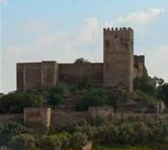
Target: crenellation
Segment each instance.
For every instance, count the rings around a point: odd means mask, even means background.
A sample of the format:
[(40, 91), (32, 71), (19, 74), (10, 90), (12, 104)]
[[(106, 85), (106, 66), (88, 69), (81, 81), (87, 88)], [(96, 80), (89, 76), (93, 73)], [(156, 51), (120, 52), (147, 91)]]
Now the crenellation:
[(118, 38), (124, 41), (127, 41), (132, 42), (133, 40), (133, 30), (131, 28), (121, 27), (123, 28), (119, 27), (121, 28), (104, 28), (103, 32), (104, 30), (104, 36), (105, 34), (107, 38), (109, 36), (110, 39), (113, 39)]
[(118, 27), (114, 28), (113, 27), (111, 28), (107, 27), (109, 28), (102, 28), (106, 31), (111, 31), (109, 32), (113, 31), (114, 32), (121, 31), (125, 30), (123, 31), (133, 31), (133, 29), (129, 27), (128, 28), (124, 27), (116, 28)]

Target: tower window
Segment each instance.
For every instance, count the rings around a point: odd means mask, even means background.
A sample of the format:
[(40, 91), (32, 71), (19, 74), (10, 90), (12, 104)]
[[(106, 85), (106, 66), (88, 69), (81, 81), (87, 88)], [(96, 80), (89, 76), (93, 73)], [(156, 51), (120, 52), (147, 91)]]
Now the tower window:
[(110, 43), (109, 40), (106, 40), (105, 42), (105, 46), (108, 47), (110, 47)]

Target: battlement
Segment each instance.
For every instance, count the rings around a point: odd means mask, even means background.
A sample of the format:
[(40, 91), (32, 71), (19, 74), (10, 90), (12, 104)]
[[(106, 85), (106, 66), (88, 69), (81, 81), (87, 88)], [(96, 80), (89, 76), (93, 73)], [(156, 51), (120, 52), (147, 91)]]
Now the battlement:
[(119, 38), (132, 41), (133, 39), (133, 29), (129, 27), (128, 28), (124, 27), (120, 28), (105, 28), (103, 29), (104, 35), (105, 36), (111, 36), (109, 37), (114, 38), (119, 37)]
[(133, 31), (133, 29), (129, 27), (128, 28), (124, 27), (118, 28), (112, 28), (114, 27), (110, 28), (109, 27), (107, 28), (103, 28), (104, 31), (109, 32), (113, 32), (126, 31)]

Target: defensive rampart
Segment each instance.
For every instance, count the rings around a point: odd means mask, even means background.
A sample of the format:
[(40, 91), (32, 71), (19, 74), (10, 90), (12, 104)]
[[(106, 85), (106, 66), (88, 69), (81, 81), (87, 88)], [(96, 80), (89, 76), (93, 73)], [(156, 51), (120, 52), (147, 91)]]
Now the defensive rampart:
[(100, 84), (102, 84), (103, 80), (103, 63), (87, 63), (83, 64), (59, 64), (59, 80), (62, 81), (70, 83), (78, 83), (82, 81), (85, 77), (89, 77), (93, 83)]

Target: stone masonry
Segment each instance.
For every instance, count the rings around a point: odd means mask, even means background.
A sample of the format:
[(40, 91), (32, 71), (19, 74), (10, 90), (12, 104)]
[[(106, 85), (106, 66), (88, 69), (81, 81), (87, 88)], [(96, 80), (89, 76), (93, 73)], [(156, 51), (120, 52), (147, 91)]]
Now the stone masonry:
[(55, 61), (48, 61), (25, 63), (17, 63), (17, 90), (21, 91), (25, 90), (36, 89), (44, 89), (49, 88), (57, 84), (57, 81), (62, 81), (68, 83), (76, 83), (81, 82), (84, 78), (88, 76), (94, 84), (99, 85), (114, 87), (120, 87), (125, 89), (131, 92), (133, 89), (133, 79), (136, 77), (140, 77), (147, 74), (147, 70), (145, 66), (145, 60), (144, 56), (134, 56), (134, 51), (133, 44), (134, 40), (133, 33), (133, 29), (129, 28), (103, 28), (103, 48), (104, 54), (103, 59), (103, 63), (92, 63), (76, 64), (72, 63), (66, 64), (59, 64)]
[(22, 63), (17, 64), (17, 90), (21, 91), (24, 90), (28, 90), (36, 88), (37, 89), (45, 89), (50, 87), (56, 84), (58, 76), (58, 64), (54, 61), (47, 61), (49, 62), (33, 63)]
[(133, 76), (134, 72), (133, 67), (134, 62), (133, 49), (133, 30), (130, 28), (119, 28), (121, 29), (115, 28), (117, 29), (111, 28), (112, 29), (107, 28), (109, 29), (104, 29), (104, 66), (103, 70), (104, 76), (103, 81), (104, 85), (116, 87), (120, 86), (122, 87), (126, 87), (128, 91), (132, 91), (133, 89)]
[(28, 125), (29, 126), (33, 127), (40, 131), (44, 131), (44, 132), (48, 131), (49, 127), (50, 127), (51, 119), (51, 108), (25, 108), (24, 111), (23, 115), (23, 119), (24, 123)]

